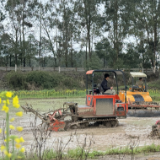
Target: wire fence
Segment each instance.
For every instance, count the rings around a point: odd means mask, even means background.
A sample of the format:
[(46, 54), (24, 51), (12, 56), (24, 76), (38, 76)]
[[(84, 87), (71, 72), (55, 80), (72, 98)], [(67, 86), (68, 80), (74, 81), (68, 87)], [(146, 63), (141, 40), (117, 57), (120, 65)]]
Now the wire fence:
[[(60, 72), (58, 73), (63, 72), (75, 71), (78, 72), (83, 72), (87, 71), (83, 68), (67, 67), (17, 67), (17, 71), (25, 71), (23, 72), (27, 71), (25, 72), (30, 71), (51, 71)], [(146, 69), (138, 68), (121, 68), (120, 70), (128, 71), (131, 72), (131, 71), (134, 72), (138, 72), (153, 73), (153, 70), (150, 68), (144, 68)], [(15, 69), (15, 67), (0, 67), (0, 70), (3, 71), (14, 71)], [(102, 68), (100, 69), (107, 70), (113, 70), (113, 68)], [(159, 70), (156, 70), (156, 72), (159, 72)]]

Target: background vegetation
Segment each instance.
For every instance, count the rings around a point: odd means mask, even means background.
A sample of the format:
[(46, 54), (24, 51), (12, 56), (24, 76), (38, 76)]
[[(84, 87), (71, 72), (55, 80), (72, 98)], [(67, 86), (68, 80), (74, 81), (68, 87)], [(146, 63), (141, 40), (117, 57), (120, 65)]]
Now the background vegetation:
[(54, 67), (58, 66), (73, 67), (81, 67), (97, 69), (102, 67), (123, 68), (135, 68), (139, 67), (148, 68), (152, 68), (154, 72), (158, 66), (160, 46), (160, 36), (158, 32), (160, 28), (160, 2), (157, 0), (129, 0), (59, 0), (47, 0), (44, 2), (40, 0), (1, 0), (0, 5), (0, 66), (28, 66), (32, 67), (39, 66), (45, 67), (47, 66)]

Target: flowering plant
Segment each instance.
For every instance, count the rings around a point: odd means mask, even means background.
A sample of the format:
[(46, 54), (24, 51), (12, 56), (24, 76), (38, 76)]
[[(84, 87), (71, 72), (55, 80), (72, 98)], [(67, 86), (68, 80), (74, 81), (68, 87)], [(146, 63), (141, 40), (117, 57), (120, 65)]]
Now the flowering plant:
[[(5, 133), (6, 135), (6, 139), (4, 141), (4, 145), (1, 145), (0, 150), (5, 154), (6, 158), (6, 159), (10, 159), (10, 158), (14, 160), (15, 158), (20, 158), (17, 153), (17, 157), (16, 157), (15, 152), (17, 151), (22, 153), (25, 152), (25, 148), (21, 146), (24, 141), (23, 137), (19, 137), (14, 135), (10, 135), (10, 130), (18, 130), (16, 131), (21, 132), (23, 129), (23, 127), (19, 126), (15, 127), (15, 126), (11, 124), (14, 122), (15, 118), (11, 118), (10, 120), (9, 114), (10, 108), (13, 107), (14, 107), (18, 110), (20, 106), (18, 96), (14, 96), (12, 92), (2, 92), (0, 95), (0, 103), (2, 103), (2, 111), (4, 111), (6, 115), (6, 125), (5, 123), (6, 129)], [(15, 116), (19, 116), (19, 117), (23, 116), (23, 112), (20, 111), (16, 113)], [(11, 143), (12, 149), (11, 151), (10, 147), (10, 143)], [(2, 131), (2, 129), (0, 129), (0, 134)]]

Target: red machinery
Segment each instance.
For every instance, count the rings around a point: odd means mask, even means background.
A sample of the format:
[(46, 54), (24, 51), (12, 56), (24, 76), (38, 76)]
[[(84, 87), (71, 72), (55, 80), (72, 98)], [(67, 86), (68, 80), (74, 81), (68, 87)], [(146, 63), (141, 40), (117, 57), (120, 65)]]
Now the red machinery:
[[(80, 105), (76, 103), (72, 103), (68, 102), (64, 103), (63, 108), (55, 110), (56, 111), (51, 111), (48, 113), (41, 115), (38, 113), (43, 122), (42, 127), (44, 123), (48, 125), (47, 126), (48, 130), (58, 131), (59, 130), (66, 130), (70, 128), (83, 128), (87, 127), (90, 123), (97, 123), (103, 125), (107, 127), (114, 127), (118, 125), (118, 121), (117, 118), (126, 118), (126, 117), (128, 110), (128, 104), (126, 103), (122, 103), (118, 95), (118, 85), (117, 74), (122, 74), (124, 83), (126, 91), (126, 89), (124, 73), (122, 71), (118, 70), (114, 71), (115, 70), (91, 70), (87, 72), (86, 73), (86, 105)], [(102, 88), (99, 88), (98, 90), (94, 88), (94, 74), (98, 72), (108, 73), (112, 72), (115, 76), (116, 79), (117, 93), (116, 95), (111, 95), (103, 93)], [(88, 76), (92, 76), (92, 86), (91, 90), (88, 89)], [(26, 111), (32, 112), (37, 115), (38, 114), (33, 112), (33, 108), (32, 110), (30, 107), (21, 107)]]

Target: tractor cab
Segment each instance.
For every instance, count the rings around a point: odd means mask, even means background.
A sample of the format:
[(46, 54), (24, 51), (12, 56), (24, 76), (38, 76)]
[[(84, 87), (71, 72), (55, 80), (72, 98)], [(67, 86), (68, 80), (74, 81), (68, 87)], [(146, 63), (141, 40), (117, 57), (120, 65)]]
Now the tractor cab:
[[(118, 82), (117, 75), (121, 75), (123, 78), (123, 80), (125, 88), (127, 88), (125, 84), (125, 79), (124, 74), (122, 71), (118, 70), (114, 71), (115, 70), (90, 70), (86, 72), (86, 104), (85, 106), (79, 105), (77, 105), (77, 111), (78, 115), (83, 117), (84, 118), (95, 117), (99, 118), (103, 118), (107, 117), (110, 118), (114, 118), (118, 117), (121, 118), (125, 118), (127, 113), (128, 107), (128, 105), (120, 100), (120, 98), (118, 95)], [(103, 73), (108, 73), (114, 75), (115, 80), (116, 84), (117, 91), (115, 95), (110, 94), (108, 93), (104, 93), (102, 86), (101, 88), (101, 83), (103, 80), (103, 78), (99, 79), (99, 83), (97, 84), (96, 85), (95, 80), (97, 80), (97, 75), (101, 75), (101, 77), (105, 74)], [(91, 86), (89, 86), (89, 83), (91, 83)]]
[(143, 92), (147, 92), (147, 88), (146, 81), (147, 75), (145, 73), (139, 72), (130, 72), (130, 74), (132, 81), (132, 85), (129, 89), (129, 91), (134, 92), (138, 91)]
[[(147, 86), (146, 82), (147, 76), (145, 73), (139, 72), (130, 72), (131, 80), (132, 81), (131, 86), (130, 85), (128, 92), (127, 90), (126, 99), (127, 103), (131, 104), (134, 103), (141, 103), (152, 102), (152, 98), (150, 96), (148, 91), (147, 93)], [(121, 99), (123, 103), (125, 101), (121, 98), (121, 94), (124, 92), (122, 91), (119, 92), (120, 99)]]

